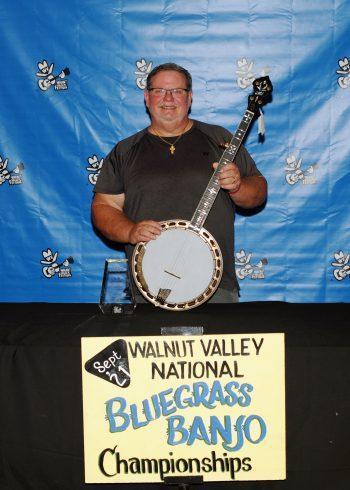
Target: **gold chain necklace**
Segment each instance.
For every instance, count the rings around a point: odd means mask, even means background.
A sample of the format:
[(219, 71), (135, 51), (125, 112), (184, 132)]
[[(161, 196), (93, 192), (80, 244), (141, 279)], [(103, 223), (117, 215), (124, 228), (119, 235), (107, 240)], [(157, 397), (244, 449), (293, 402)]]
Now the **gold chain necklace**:
[(175, 145), (183, 135), (185, 132), (190, 122), (189, 120), (182, 132), (173, 143), (171, 143), (159, 135), (157, 131), (153, 128), (153, 130), (157, 137), (158, 137), (164, 142), (169, 145), (169, 150), (172, 156), (174, 154), (176, 149)]

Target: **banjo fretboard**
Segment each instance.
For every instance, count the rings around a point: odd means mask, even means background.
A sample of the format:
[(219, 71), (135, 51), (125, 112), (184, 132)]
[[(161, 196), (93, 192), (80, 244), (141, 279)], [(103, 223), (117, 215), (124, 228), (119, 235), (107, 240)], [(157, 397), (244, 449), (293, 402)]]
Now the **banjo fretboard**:
[(190, 228), (198, 232), (202, 228), (220, 189), (220, 187), (217, 176), (221, 169), (227, 164), (233, 162), (236, 155), (250, 125), (254, 117), (255, 113), (247, 109), (234, 135), (221, 156), (219, 163), (212, 176), (204, 192), (191, 220)]

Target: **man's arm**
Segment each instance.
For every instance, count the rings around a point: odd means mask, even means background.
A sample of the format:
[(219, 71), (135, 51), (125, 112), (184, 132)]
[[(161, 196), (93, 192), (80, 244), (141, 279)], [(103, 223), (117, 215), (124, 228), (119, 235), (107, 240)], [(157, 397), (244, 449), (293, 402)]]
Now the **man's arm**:
[(248, 176), (240, 179), (240, 185), (237, 191), (229, 192), (230, 198), (233, 200), (235, 204), (243, 208), (254, 208), (264, 203), (266, 199), (267, 195), (267, 184), (266, 179), (262, 176)]
[[(232, 164), (228, 164), (223, 167), (219, 174), (219, 180), (220, 186), (228, 192), (235, 204), (243, 208), (253, 208), (263, 204), (267, 196), (267, 183), (265, 178), (261, 175), (241, 177), (238, 167), (233, 162)], [(214, 163), (214, 168), (216, 168), (218, 164)]]
[(104, 236), (110, 240), (122, 243), (128, 243), (135, 244), (141, 241), (148, 241), (156, 238), (161, 232), (161, 226), (158, 222), (150, 220), (145, 220), (135, 223), (128, 218), (123, 211), (125, 196), (124, 194), (112, 195), (100, 193), (96, 193), (92, 203), (92, 218), (95, 226)]

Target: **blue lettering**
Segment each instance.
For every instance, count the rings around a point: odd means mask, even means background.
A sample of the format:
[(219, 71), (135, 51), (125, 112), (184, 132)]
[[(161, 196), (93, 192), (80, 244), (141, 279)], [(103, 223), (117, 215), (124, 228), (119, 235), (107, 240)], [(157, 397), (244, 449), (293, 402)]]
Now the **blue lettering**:
[(175, 412), (176, 412), (176, 407), (172, 404), (174, 404), (174, 399), (168, 400), (166, 400), (166, 396), (172, 393), (174, 389), (170, 388), (159, 393), (159, 399), (160, 405), (162, 409), (162, 414), (163, 416), (167, 416)]
[(206, 399), (209, 393), (209, 388), (206, 382), (197, 382), (193, 384), (193, 391), (194, 405), (197, 406), (203, 405), (207, 408), (212, 408), (212, 406), (208, 403)]
[(252, 392), (254, 388), (253, 387), (251, 384), (247, 383), (243, 383), (239, 389), (240, 393), (244, 396), (240, 396), (238, 400), (238, 404), (242, 407), (245, 407), (250, 405), (251, 401), (251, 396), (246, 392)]
[(215, 380), (212, 386), (209, 399), (209, 403), (213, 409), (216, 406), (215, 401), (219, 401), (221, 405), (225, 403), (224, 393), (223, 395), (223, 389), (220, 382)]
[(180, 409), (184, 409), (188, 407), (193, 407), (194, 403), (191, 397), (185, 398), (182, 399), (182, 395), (183, 391), (191, 392), (190, 391), (190, 387), (187, 385), (181, 385), (175, 390), (174, 395), (174, 399), (176, 406)]
[[(255, 415), (250, 415), (247, 419), (244, 425), (244, 432), (246, 439), (250, 442), (254, 444), (258, 444), (259, 443), (266, 437), (267, 430), (266, 425), (264, 421), (261, 416)], [(260, 428), (260, 434), (256, 440), (253, 440), (251, 436), (250, 427), (252, 423), (255, 419), (258, 423)]]
[(227, 383), (225, 386), (225, 391), (230, 395), (225, 397), (225, 404), (231, 407), (234, 406), (237, 402), (238, 398), (237, 394), (232, 390), (235, 389), (239, 389), (239, 383), (235, 381), (234, 381)]
[(236, 444), (232, 446), (228, 445), (232, 443), (232, 431), (229, 439), (223, 442), (223, 447), (228, 451), (237, 451), (241, 449), (243, 445), (243, 432), (242, 427), (245, 417), (244, 415), (241, 415), (237, 418), (235, 426), (234, 424), (234, 429), (237, 433), (237, 437)]
[(196, 439), (201, 440), (203, 440), (206, 444), (210, 445), (211, 443), (210, 439), (207, 432), (203, 421), (201, 417), (195, 415), (192, 425), (190, 429), (190, 434), (187, 443), (188, 445), (192, 445)]
[(230, 416), (224, 416), (224, 425), (220, 422), (218, 418), (213, 416), (211, 419), (210, 431), (211, 435), (211, 444), (218, 444), (218, 433), (225, 442), (230, 442), (232, 438), (231, 433), (232, 429)]
[(130, 412), (132, 423), (133, 428), (136, 429), (148, 425), (148, 421), (140, 421), (138, 417), (137, 406), (136, 404), (131, 404), (130, 407)]
[[(188, 439), (188, 431), (183, 426), (185, 420), (183, 416), (173, 416), (168, 418), (168, 438), (167, 443), (171, 445), (175, 445), (182, 444)], [(176, 435), (178, 432), (181, 436), (180, 439), (176, 440)]]
[[(124, 411), (126, 407), (126, 400), (120, 397), (116, 397), (106, 402), (106, 415), (109, 422), (109, 428), (110, 432), (119, 432), (123, 431), (127, 429), (130, 423), (130, 418), (128, 414)], [(116, 422), (116, 418), (122, 418), (122, 424), (118, 426)], [(118, 410), (115, 413), (114, 408), (114, 404), (119, 404)]]

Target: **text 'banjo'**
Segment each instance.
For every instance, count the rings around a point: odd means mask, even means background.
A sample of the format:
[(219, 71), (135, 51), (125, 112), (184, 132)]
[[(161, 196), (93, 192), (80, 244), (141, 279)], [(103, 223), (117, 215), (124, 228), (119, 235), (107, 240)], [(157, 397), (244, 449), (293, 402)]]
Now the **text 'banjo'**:
[(159, 307), (175, 311), (189, 309), (199, 306), (210, 298), (219, 286), (223, 271), (223, 264), (222, 255), (218, 244), (215, 239), (203, 226), (220, 189), (218, 181), (218, 174), (225, 165), (233, 161), (252, 121), (262, 105), (272, 92), (272, 85), (268, 76), (254, 80), (253, 85), (254, 92), (248, 98), (248, 107), (234, 135), (221, 156), (219, 163), (212, 176), (190, 221), (178, 219), (161, 222), (162, 231), (158, 239), (147, 242), (139, 242), (134, 249), (131, 266), (134, 280), (141, 294), (149, 301)]

